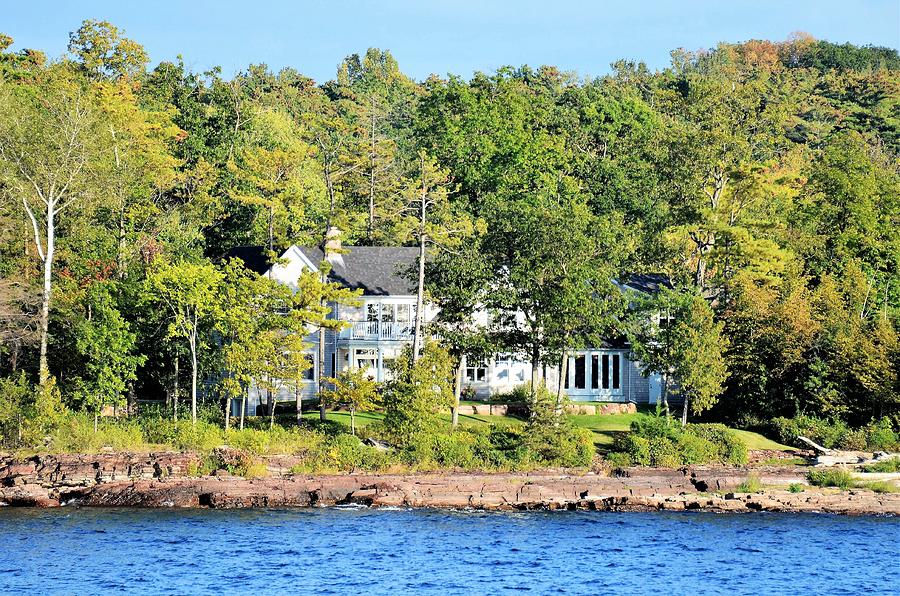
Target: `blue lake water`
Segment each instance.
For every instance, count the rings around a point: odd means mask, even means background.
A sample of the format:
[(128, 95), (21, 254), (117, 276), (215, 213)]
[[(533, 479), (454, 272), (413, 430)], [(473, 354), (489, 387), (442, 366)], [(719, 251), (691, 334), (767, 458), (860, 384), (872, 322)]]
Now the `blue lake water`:
[(517, 593), (550, 594), (655, 593), (802, 594), (900, 594), (900, 520), (890, 518), (771, 514), (719, 515), (704, 513), (600, 513), (596, 512), (504, 513), (346, 509), (222, 511), (200, 510), (63, 509), (33, 510), (0, 508), (0, 592), (16, 594), (169, 593), (475, 594)]

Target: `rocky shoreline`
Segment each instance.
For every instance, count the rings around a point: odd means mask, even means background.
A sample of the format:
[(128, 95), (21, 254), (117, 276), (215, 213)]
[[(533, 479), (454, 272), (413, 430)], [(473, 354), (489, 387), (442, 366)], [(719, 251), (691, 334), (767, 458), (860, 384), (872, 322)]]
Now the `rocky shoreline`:
[[(0, 456), (0, 506), (55, 507), (65, 505), (90, 506), (243, 508), (254, 507), (309, 507), (354, 504), (376, 507), (422, 507), (493, 510), (583, 510), (620, 511), (699, 510), (717, 512), (752, 512), (757, 511), (814, 512), (859, 515), (900, 515), (900, 493), (879, 494), (863, 489), (847, 491), (811, 488), (797, 494), (787, 490), (788, 484), (804, 482), (805, 469), (794, 466), (730, 467), (720, 466), (694, 466), (676, 469), (627, 468), (613, 473), (574, 474), (560, 469), (526, 473), (465, 473), (381, 474), (363, 473), (324, 475), (293, 474), (291, 457), (267, 458), (268, 477), (247, 479), (219, 470), (208, 476), (190, 476), (201, 460), (193, 453), (113, 454), (88, 455), (49, 455), (20, 459)], [(755, 493), (740, 493), (736, 489), (752, 472), (766, 489)]]

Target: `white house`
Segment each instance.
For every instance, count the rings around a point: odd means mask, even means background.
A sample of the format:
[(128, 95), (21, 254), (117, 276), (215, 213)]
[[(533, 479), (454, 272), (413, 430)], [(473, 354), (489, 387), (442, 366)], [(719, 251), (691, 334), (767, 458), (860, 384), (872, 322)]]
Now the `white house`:
[[(231, 255), (242, 259), (248, 268), (293, 287), (302, 270), (318, 271), (319, 264), (327, 259), (331, 265), (328, 280), (361, 291), (360, 306), (332, 305), (331, 317), (349, 323), (338, 333), (326, 332), (325, 376), (334, 376), (335, 372), (351, 368), (364, 368), (378, 381), (389, 379), (391, 363), (412, 340), (415, 314), (415, 284), (408, 273), (414, 268), (418, 254), (417, 247), (340, 246), (339, 240), (331, 239), (327, 248), (290, 246), (280, 257), (281, 262), (269, 267), (259, 247), (236, 248)], [(660, 392), (659, 376), (643, 377), (625, 340), (611, 339), (593, 348), (574, 351), (570, 356), (563, 388), (572, 401), (590, 401), (656, 403)], [(501, 352), (482, 362), (469, 361), (465, 370), (465, 382), (480, 399), (507, 392), (530, 379), (530, 363)], [(318, 332), (308, 336), (310, 367), (300, 393), (305, 398), (316, 397), (318, 375)], [(619, 284), (623, 291), (652, 292), (663, 282), (661, 276), (632, 276)], [(263, 392), (250, 388), (248, 411), (255, 412), (257, 405), (267, 403)], [(294, 401), (296, 388), (285, 385), (276, 397), (280, 401)], [(544, 377), (551, 388), (558, 387), (559, 370), (547, 369)], [(431, 321), (438, 312), (434, 307), (426, 306), (425, 321)]]

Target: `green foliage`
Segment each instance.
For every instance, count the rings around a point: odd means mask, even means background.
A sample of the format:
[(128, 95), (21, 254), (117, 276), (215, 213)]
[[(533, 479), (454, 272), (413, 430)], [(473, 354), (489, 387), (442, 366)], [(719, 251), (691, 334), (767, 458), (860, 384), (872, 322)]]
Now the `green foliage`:
[(52, 435), (47, 447), (47, 451), (59, 453), (98, 453), (105, 449), (117, 451), (143, 451), (147, 448), (142, 426), (134, 421), (130, 420), (104, 420), (95, 431), (92, 416), (81, 414), (73, 414), (66, 419)]
[(82, 371), (76, 381), (75, 399), (83, 404), (84, 409), (96, 415), (106, 405), (124, 405), (127, 386), (137, 378), (136, 369), (145, 362), (146, 356), (135, 353), (136, 335), (114, 305), (108, 290), (99, 285), (93, 286), (90, 298), (86, 301), (89, 314), (77, 321), (75, 347), (84, 364)]
[(857, 487), (867, 489), (880, 494), (896, 493), (900, 492), (900, 488), (892, 482), (886, 481), (874, 481), (872, 482), (861, 482), (857, 484)]
[[(646, 373), (659, 373), (664, 377), (665, 391), (669, 390), (669, 384), (676, 381), (685, 404), (681, 424), (687, 423), (688, 406), (695, 415), (712, 408), (723, 389), (723, 382), (727, 377), (727, 366), (723, 357), (727, 342), (723, 334), (723, 323), (715, 322), (712, 310), (704, 298), (693, 293), (665, 288), (655, 295), (638, 299), (639, 303), (633, 311), (630, 335), (634, 350)], [(660, 325), (660, 317), (672, 324)]]
[(865, 466), (863, 471), (877, 473), (895, 473), (900, 472), (900, 457), (891, 457), (866, 466)]
[(851, 473), (843, 469), (829, 469), (817, 470), (813, 469), (807, 473), (807, 479), (809, 483), (814, 486), (827, 487), (836, 487), (844, 490), (848, 490), (856, 486), (856, 482)]
[(763, 486), (758, 476), (752, 473), (748, 475), (747, 479), (738, 485), (735, 490), (738, 492), (755, 493), (762, 491)]
[(841, 420), (829, 420), (808, 416), (798, 416), (791, 419), (782, 417), (774, 418), (771, 422), (772, 431), (784, 444), (796, 444), (797, 436), (804, 436), (827, 448), (854, 450), (896, 450), (900, 444), (900, 436), (894, 429), (894, 423), (886, 417), (854, 430)]
[(617, 437), (614, 444), (615, 452), (626, 454), (633, 465), (660, 467), (675, 467), (688, 464), (720, 463), (731, 464), (745, 464), (748, 459), (747, 446), (736, 434), (720, 424), (689, 424), (683, 428), (670, 418), (663, 416), (655, 416), (632, 422), (631, 432)]
[(453, 400), (452, 387), (454, 372), (454, 363), (448, 352), (435, 342), (427, 342), (419, 359), (413, 364), (411, 356), (411, 347), (407, 347), (393, 363), (392, 379), (385, 384), (383, 401), (385, 412), (384, 424), (389, 435), (403, 443), (409, 441), (412, 436), (420, 432), (434, 428), (438, 412), (449, 408)]
[(539, 461), (553, 462), (566, 467), (585, 467), (591, 464), (595, 451), (590, 431), (574, 426), (564, 413), (562, 406), (543, 384), (532, 393), (528, 387), (523, 390), (533, 394), (529, 400), (529, 420), (525, 427), (523, 445), (536, 455)]
[(100, 78), (116, 78), (122, 76), (135, 76), (141, 72), (148, 61), (148, 57), (143, 47), (131, 40), (120, 35), (119, 28), (106, 21), (86, 20), (76, 32), (70, 34), (68, 49), (78, 60), (82, 67), (89, 76)]
[(21, 372), (18, 375), (0, 378), (0, 446), (7, 447), (15, 447), (19, 445), (25, 440), (24, 436), (26, 421), (33, 398), (33, 389), (25, 374)]
[[(130, 390), (141, 400), (167, 398), (208, 374), (222, 398), (243, 395), (249, 383), (296, 384), (304, 370), (307, 326), (337, 332), (344, 323), (331, 316), (332, 303), (353, 304), (357, 294), (305, 271), (291, 293), (224, 260), (232, 248), (263, 242), (272, 254), (290, 244), (318, 246), (328, 225), (343, 228), (347, 243), (388, 244), (419, 240), (433, 249), (426, 264), (425, 287), (442, 314), (434, 326), (454, 359), (426, 352), (427, 366), (405, 368), (386, 389), (387, 434), (402, 445), (420, 444), (424, 460), (500, 467), (588, 461), (587, 443), (561, 421), (535, 386), (519, 401), (534, 402), (534, 421), (523, 429), (432, 440), (421, 437), (443, 431), (435, 414), (448, 406), (453, 367), (462, 354), (476, 359), (500, 351), (530, 360), (536, 369), (557, 365), (565, 352), (625, 334), (648, 370), (663, 371), (667, 389), (682, 392), (688, 413), (726, 421), (784, 418), (772, 424), (785, 442), (802, 433), (831, 446), (896, 450), (900, 409), (900, 226), (898, 53), (890, 48), (837, 44), (800, 34), (782, 42), (754, 40), (698, 52), (674, 51), (670, 67), (654, 72), (642, 64), (619, 60), (610, 75), (585, 81), (550, 66), (412, 81), (388, 51), (374, 48), (343, 60), (334, 80), (320, 85), (290, 67), (277, 73), (257, 64), (227, 78), (217, 69), (194, 73), (180, 59), (145, 70), (147, 53), (112, 23), (88, 19), (69, 38), (69, 59), (49, 62), (39, 50), (8, 51), (14, 40), (0, 35), (0, 291), (2, 374), (38, 369), (42, 394), (25, 393), (26, 380), (5, 381), (6, 396), (0, 396), (2, 441), (38, 448), (70, 419), (62, 404), (97, 411)], [(745, 459), (740, 446), (718, 431), (646, 427), (626, 447), (638, 463)], [(661, 292), (648, 308), (673, 314), (674, 324), (660, 329), (652, 316), (628, 323), (622, 313), (631, 300), (610, 282), (630, 272), (665, 272), (679, 291)], [(309, 440), (332, 467), (369, 455), (347, 439), (333, 458), (317, 435), (283, 439), (274, 426), (272, 438), (234, 438), (279, 451)], [(206, 428), (192, 433), (148, 423), (147, 435), (204, 448), (224, 438)], [(472, 329), (472, 315), (483, 308), (491, 314), (488, 327)], [(210, 407), (209, 427), (223, 423), (222, 407)], [(39, 292), (37, 264), (47, 272), (48, 285)], [(48, 301), (49, 317), (39, 317), (41, 298)], [(97, 434), (114, 432), (105, 419)], [(58, 377), (62, 396), (46, 379)]]
[(748, 449), (746, 444), (733, 432), (722, 424), (690, 424), (685, 429), (687, 433), (705, 439), (713, 445), (716, 450), (711, 460), (734, 464), (745, 464), (748, 460)]
[(623, 452), (611, 452), (604, 457), (605, 461), (615, 468), (621, 468), (630, 466), (636, 464), (628, 452), (621, 451)]
[(377, 383), (369, 377), (367, 371), (360, 369), (349, 369), (339, 373), (338, 377), (325, 380), (333, 387), (321, 392), (321, 398), (330, 407), (342, 406), (348, 408), (351, 413), (351, 434), (355, 434), (355, 422), (354, 415), (356, 411), (373, 409), (379, 405), (380, 399), (377, 390)]
[(788, 488), (789, 492), (794, 493), (800, 493), (805, 492), (805, 490), (804, 485), (797, 483), (791, 483)]

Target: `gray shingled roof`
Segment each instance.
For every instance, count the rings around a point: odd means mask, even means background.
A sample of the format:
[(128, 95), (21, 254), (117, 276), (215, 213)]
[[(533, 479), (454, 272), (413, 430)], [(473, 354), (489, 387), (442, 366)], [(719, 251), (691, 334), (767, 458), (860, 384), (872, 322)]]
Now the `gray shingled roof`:
[[(352, 289), (361, 289), (364, 295), (412, 295), (416, 293), (415, 283), (407, 273), (413, 269), (417, 261), (419, 248), (412, 247), (344, 246), (339, 260), (333, 263), (332, 271), (329, 276), (330, 280), (341, 284)], [(318, 266), (325, 256), (319, 247), (298, 247), (313, 265)]]
[(656, 293), (663, 287), (671, 289), (673, 287), (668, 277), (663, 274), (631, 274), (626, 277), (620, 283), (639, 291), (646, 293)]

